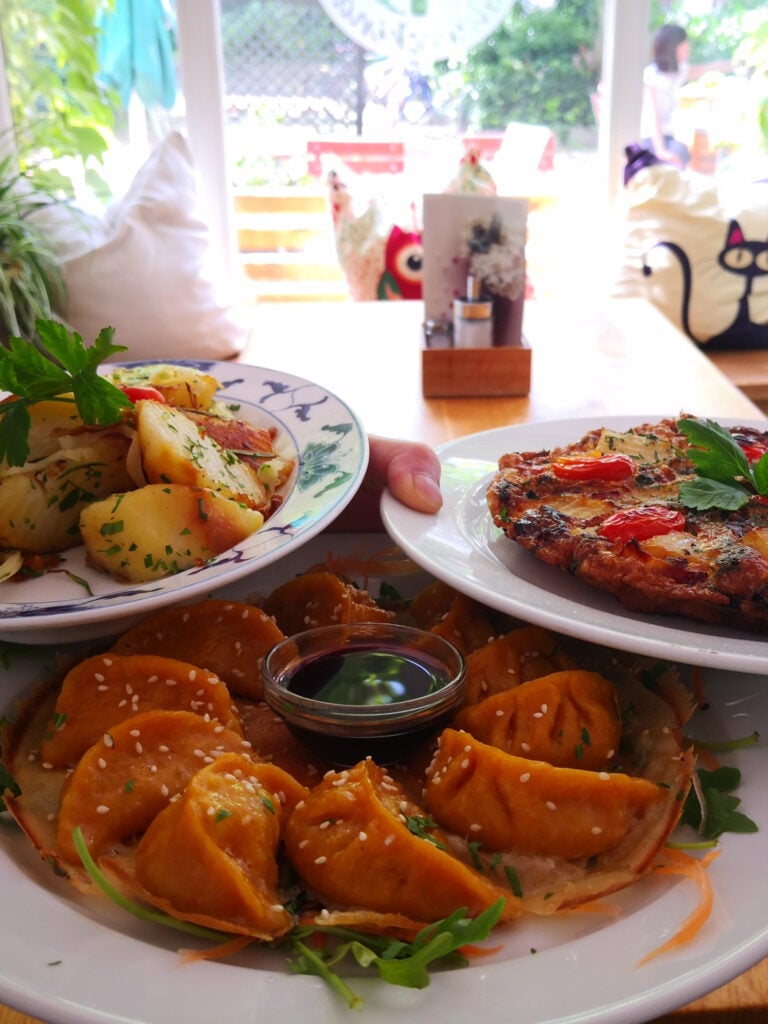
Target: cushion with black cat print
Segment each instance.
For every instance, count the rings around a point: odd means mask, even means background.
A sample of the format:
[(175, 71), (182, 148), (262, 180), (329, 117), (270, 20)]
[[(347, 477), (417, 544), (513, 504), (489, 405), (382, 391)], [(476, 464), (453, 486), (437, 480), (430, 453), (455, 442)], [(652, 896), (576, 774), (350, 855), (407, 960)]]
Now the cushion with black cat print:
[(709, 349), (739, 349), (768, 347), (768, 180), (746, 183), (724, 177), (712, 182), (657, 160), (629, 175), (623, 195), (623, 223), (619, 267), (612, 289), (615, 295), (647, 298), (693, 341)]

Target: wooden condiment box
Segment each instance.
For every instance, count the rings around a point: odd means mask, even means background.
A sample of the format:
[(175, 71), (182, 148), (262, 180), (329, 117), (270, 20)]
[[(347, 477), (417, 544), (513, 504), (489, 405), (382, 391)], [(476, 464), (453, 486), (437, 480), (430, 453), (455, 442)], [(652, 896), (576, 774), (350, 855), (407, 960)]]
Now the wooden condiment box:
[(493, 346), (484, 348), (424, 347), (422, 351), (422, 389), (424, 397), (526, 396), (530, 389), (532, 352), (522, 332), (524, 300), (500, 305), (501, 316), (494, 316)]
[(518, 344), (498, 347), (480, 348), (423, 348), (422, 353), (422, 391), (425, 398), (495, 396), (524, 396), (529, 393), (531, 374), (531, 350), (523, 337)]

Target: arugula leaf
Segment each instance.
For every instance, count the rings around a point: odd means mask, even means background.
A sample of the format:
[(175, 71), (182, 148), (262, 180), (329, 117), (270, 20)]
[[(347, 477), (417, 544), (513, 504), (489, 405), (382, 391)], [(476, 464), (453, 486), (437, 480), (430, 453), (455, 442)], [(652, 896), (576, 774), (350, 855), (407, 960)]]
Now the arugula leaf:
[[(382, 958), (376, 961), (376, 966), (382, 978), (390, 983), (408, 987), (423, 988), (429, 984), (427, 968), (430, 964), (458, 953), (462, 947), (484, 940), (498, 922), (504, 907), (504, 901), (500, 899), (474, 918), (468, 918), (466, 908), (460, 909), (441, 921), (426, 927), (413, 940), (410, 953), (404, 952), (395, 959)], [(462, 956), (458, 962), (467, 963)]]
[[(462, 947), (485, 940), (499, 921), (506, 902), (500, 899), (474, 918), (468, 917), (466, 908), (458, 909), (446, 918), (425, 927), (410, 942), (333, 926), (297, 926), (280, 942), (290, 947), (292, 956), (287, 963), (293, 973), (314, 975), (321, 978), (352, 1008), (362, 1008), (363, 1001), (333, 968), (349, 955), (362, 968), (375, 967), (383, 981), (400, 986), (424, 989), (429, 983), (428, 966), (439, 961), (445, 966), (466, 966), (466, 959), (460, 952)], [(115, 904), (138, 918), (217, 942), (225, 942), (229, 935), (177, 918), (135, 902), (122, 894), (109, 882), (91, 856), (81, 829), (78, 825), (71, 832), (75, 848), (86, 871), (93, 882)], [(311, 949), (303, 940), (316, 933), (339, 940), (320, 949)]]
[(744, 452), (727, 429), (711, 419), (684, 418), (678, 421), (679, 430), (691, 441), (686, 454), (699, 472), (695, 479), (681, 483), (678, 496), (684, 506), (702, 511), (715, 508), (733, 512), (747, 504), (752, 494), (768, 495), (768, 454), (763, 455), (755, 465), (751, 466)]
[(12, 796), (17, 797), (21, 795), (21, 790), (18, 784), (5, 767), (0, 765), (0, 812), (6, 810), (6, 806), (3, 797), (6, 791)]
[(232, 937), (229, 935), (200, 925), (173, 917), (161, 911), (139, 904), (125, 896), (110, 883), (92, 857), (80, 827), (76, 826), (72, 832), (74, 846), (82, 864), (91, 880), (114, 903), (135, 917), (203, 938), (222, 943)]
[(114, 328), (104, 328), (90, 347), (86, 346), (81, 336), (57, 321), (41, 321), (36, 326), (40, 348), (19, 337), (10, 337), (7, 347), (0, 349), (0, 387), (14, 396), (0, 404), (0, 459), (12, 466), (22, 466), (29, 456), (30, 406), (40, 401), (53, 400), (73, 402), (85, 424), (102, 425), (118, 422), (124, 410), (133, 405), (120, 389), (98, 374), (97, 367), (109, 356), (125, 350), (125, 346), (113, 345)]
[[(429, 983), (428, 967), (438, 963), (444, 966), (465, 966), (467, 961), (461, 953), (462, 947), (482, 941), (487, 938), (501, 917), (505, 903), (501, 898), (474, 918), (468, 918), (466, 908), (460, 908), (444, 919), (427, 926), (409, 943), (403, 941), (342, 928), (309, 926), (297, 928), (288, 937), (294, 956), (289, 965), (294, 972), (316, 974), (328, 982), (345, 1000), (350, 1007), (359, 1007), (362, 1002), (332, 968), (350, 955), (359, 966), (376, 969), (380, 977), (388, 983), (404, 987), (425, 988)], [(336, 945), (317, 951), (309, 949), (302, 939), (314, 931), (340, 940)]]
[(333, 970), (331, 964), (318, 952), (311, 949), (299, 939), (293, 938), (292, 943), (295, 958), (289, 962), (289, 967), (294, 973), (318, 976), (326, 982), (347, 1004), (350, 1009), (360, 1009), (363, 1005), (363, 1000), (353, 992), (349, 985)]

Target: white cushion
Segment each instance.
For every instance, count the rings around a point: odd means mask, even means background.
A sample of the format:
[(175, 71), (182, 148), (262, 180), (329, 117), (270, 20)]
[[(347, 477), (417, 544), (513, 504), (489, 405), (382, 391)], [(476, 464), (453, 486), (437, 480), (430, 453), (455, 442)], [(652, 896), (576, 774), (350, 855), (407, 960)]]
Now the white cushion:
[[(614, 295), (646, 297), (697, 344), (714, 348), (745, 348), (768, 347), (768, 182), (743, 183), (704, 179), (659, 162), (634, 173), (624, 189), (618, 273), (612, 286)], [(729, 270), (718, 260), (721, 256), (736, 266)], [(747, 305), (741, 305), (752, 279)]]
[(160, 142), (137, 173), (125, 196), (108, 209), (102, 218), (50, 210), (44, 223), (62, 263), (68, 298), (66, 320), (90, 344), (105, 325), (116, 328), (114, 342), (128, 347), (116, 359), (227, 358), (239, 353), (247, 341), (248, 329), (225, 291), (226, 283), (218, 278), (212, 263), (208, 229), (197, 210), (195, 174), (188, 145), (182, 135), (175, 131)]

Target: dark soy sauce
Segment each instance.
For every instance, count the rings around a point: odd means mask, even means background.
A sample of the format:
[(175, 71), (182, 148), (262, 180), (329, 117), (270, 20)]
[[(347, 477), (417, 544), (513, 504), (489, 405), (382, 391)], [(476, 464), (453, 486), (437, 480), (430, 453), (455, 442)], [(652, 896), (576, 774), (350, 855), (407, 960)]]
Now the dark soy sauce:
[(440, 690), (448, 681), (444, 671), (440, 669), (437, 662), (431, 664), (421, 652), (417, 661), (382, 645), (343, 648), (310, 659), (292, 674), (286, 689), (302, 696), (327, 703), (363, 706), (384, 706), (419, 698)]

